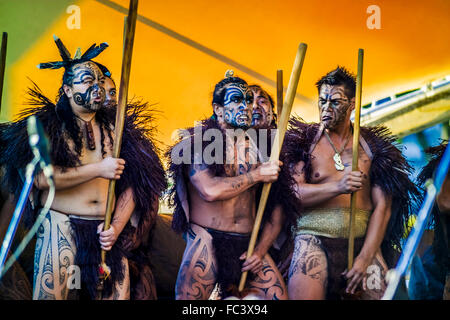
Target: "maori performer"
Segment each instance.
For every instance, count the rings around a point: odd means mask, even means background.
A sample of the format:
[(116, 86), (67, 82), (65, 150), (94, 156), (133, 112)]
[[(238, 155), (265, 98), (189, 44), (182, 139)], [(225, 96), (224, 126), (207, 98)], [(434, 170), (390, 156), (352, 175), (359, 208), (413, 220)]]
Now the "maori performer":
[[(271, 244), (259, 242), (252, 257), (245, 257), (256, 212), (255, 196), (259, 182), (272, 182), (277, 179), (280, 165), (279, 161), (262, 163), (256, 162), (258, 150), (254, 140), (244, 138), (251, 128), (253, 95), (246, 82), (240, 78), (232, 76), (227, 72), (226, 78), (216, 84), (212, 99), (213, 116), (204, 120), (197, 126), (184, 131), (184, 138), (172, 147), (167, 154), (170, 159), (170, 173), (174, 181), (171, 191), (171, 201), (175, 208), (172, 226), (176, 232), (183, 233), (187, 243), (177, 278), (176, 289), (176, 299), (208, 299), (217, 283), (221, 298), (236, 294), (241, 272), (250, 270), (251, 276), (246, 292), (254, 294), (263, 299), (287, 299), (287, 292), (284, 283), (271, 257), (266, 253)], [(214, 139), (211, 143), (218, 147), (210, 154), (214, 161), (208, 161), (207, 157), (211, 147), (205, 141), (207, 135), (214, 135)], [(200, 151), (204, 158), (198, 159)]]
[[(155, 281), (154, 277), (149, 265), (148, 260), (149, 239), (151, 231), (155, 224), (158, 212), (159, 196), (166, 187), (166, 183), (163, 168), (154, 152), (149, 154), (158, 161), (153, 168), (151, 179), (156, 183), (159, 190), (159, 194), (153, 194), (149, 191), (142, 190), (141, 198), (149, 203), (142, 203), (146, 206), (138, 209), (131, 214), (130, 223), (136, 232), (129, 233), (127, 241), (129, 252), (128, 257), (128, 261), (130, 273), (130, 300), (157, 300), (157, 295)], [(141, 141), (151, 143), (151, 148), (156, 150), (151, 140), (152, 130), (152, 117), (149, 112), (147, 104), (134, 103), (132, 102), (127, 105), (127, 115), (125, 124), (124, 141), (129, 139), (129, 135), (134, 135), (136, 141)], [(105, 77), (104, 85), (105, 91), (105, 97), (104, 108), (111, 108), (112, 115), (116, 113), (117, 98), (116, 91), (117, 93), (116, 85), (110, 71), (102, 64), (95, 62), (102, 72)], [(141, 166), (149, 166), (146, 162), (145, 155), (138, 155), (139, 150), (127, 150), (123, 149), (122, 154), (129, 152), (135, 152), (138, 157), (143, 157)], [(140, 211), (141, 209), (149, 210), (144, 216)], [(98, 228), (103, 230), (103, 223)], [(132, 189), (133, 198), (136, 198)], [(142, 147), (142, 151), (148, 151)], [(128, 145), (121, 147), (124, 148), (128, 147)]]
[[(276, 263), (284, 279), (287, 280), (287, 271), (290, 261), (289, 254), (292, 254), (293, 244), (289, 236), (290, 232), (288, 226), (285, 222), (284, 210), (295, 211), (299, 206), (298, 201), (295, 195), (288, 186), (277, 180), (273, 185), (266, 206), (265, 214), (263, 217), (264, 227), (260, 234), (260, 243), (264, 243), (268, 246), (261, 251), (268, 252)], [(248, 86), (252, 91), (254, 96), (252, 114), (252, 128), (259, 129), (272, 129), (277, 128), (277, 115), (274, 110), (275, 105), (273, 99), (270, 94), (257, 84)], [(256, 203), (258, 204), (260, 196), (261, 190), (258, 190)]]
[[(56, 192), (52, 206), (37, 234), (34, 266), (33, 299), (67, 299), (86, 296), (93, 299), (97, 296), (98, 270), (101, 249), (108, 250), (107, 263), (111, 268), (111, 274), (105, 283), (103, 297), (113, 299), (130, 299), (130, 285), (128, 261), (133, 245), (132, 237), (135, 233), (142, 234), (145, 222), (153, 219), (158, 203), (158, 198), (165, 186), (164, 172), (150, 137), (151, 131), (148, 126), (151, 120), (143, 105), (130, 106), (125, 125), (121, 155), (124, 159), (115, 159), (111, 157), (113, 141), (115, 114), (114, 108), (103, 108), (105, 97), (104, 82), (105, 78), (98, 66), (92, 60), (106, 48), (108, 44), (92, 45), (84, 54), (78, 53), (72, 58), (60, 39), (54, 37), (63, 61), (39, 64), (40, 68), (65, 69), (56, 105), (43, 95), (37, 86), (29, 90), (31, 107), (20, 114), (18, 120), (1, 129), (1, 140), (8, 142), (0, 158), (0, 165), (5, 167), (4, 181), (10, 192), (18, 197), (22, 185), (21, 174), (32, 157), (27, 139), (26, 119), (33, 114), (41, 121), (49, 137), (51, 148), (51, 157), (55, 170), (54, 176)], [(32, 195), (33, 203), (29, 203), (24, 213), (25, 222), (29, 225), (33, 222), (48, 194), (48, 186), (41, 172), (35, 180), (35, 187)], [(108, 186), (108, 179), (120, 179), (116, 185), (117, 199), (111, 229), (101, 232), (102, 223), (104, 217)], [(68, 282), (70, 276), (75, 277), (81, 271), (81, 290), (77, 293), (77, 281)]]
[[(432, 210), (431, 218), (431, 222), (434, 232), (434, 237), (431, 245), (423, 254), (420, 258), (416, 257), (412, 260), (410, 281), (408, 288), (409, 297), (414, 300), (419, 300), (430, 299), (434, 300), (439, 299), (450, 300), (450, 252), (449, 248), (450, 240), (450, 174), (447, 174), (440, 192), (436, 198), (436, 202)], [(429, 162), (422, 170), (418, 177), (418, 185), (424, 190), (426, 181), (432, 177), (442, 158), (448, 142), (444, 141), (440, 145), (426, 149), (426, 153), (431, 157)]]
[[(319, 94), (320, 123), (307, 124), (296, 117), (290, 120), (290, 128), (286, 134), (282, 155), (284, 165), (279, 181), (285, 181), (295, 192), (303, 208), (298, 216), (294, 211), (285, 211), (291, 223), (295, 246), (289, 271), (288, 290), (290, 299), (339, 299), (343, 293), (355, 294), (357, 287), (362, 295), (353, 295), (363, 299), (380, 299), (385, 288), (385, 277), (388, 266), (393, 266), (395, 250), (400, 250), (400, 241), (405, 223), (412, 209), (414, 199), (419, 195), (416, 187), (408, 178), (411, 168), (394, 143), (395, 139), (385, 127), (361, 127), (359, 151), (359, 171), (351, 171), (352, 153), (352, 125), (350, 119), (351, 113), (355, 106), (355, 77), (344, 68), (339, 67), (321, 78), (316, 84)], [(351, 192), (357, 192), (355, 230), (355, 260), (351, 270), (346, 270), (349, 228), (350, 196)]]

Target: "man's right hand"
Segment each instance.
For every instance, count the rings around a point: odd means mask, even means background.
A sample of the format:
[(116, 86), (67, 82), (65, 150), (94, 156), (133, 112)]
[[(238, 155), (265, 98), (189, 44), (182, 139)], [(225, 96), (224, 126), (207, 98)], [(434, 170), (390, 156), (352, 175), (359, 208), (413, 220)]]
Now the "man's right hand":
[(106, 157), (100, 162), (99, 163), (99, 176), (106, 179), (113, 179), (118, 180), (123, 172), (125, 165), (125, 160), (118, 158)]
[(361, 190), (363, 183), (363, 173), (360, 171), (352, 171), (350, 172), (346, 172), (342, 178), (338, 182), (337, 187), (340, 193), (344, 194), (348, 194), (356, 191)]
[(275, 182), (278, 178), (279, 173), (282, 169), (280, 168), (283, 164), (281, 161), (277, 160), (273, 161), (270, 161), (262, 164), (256, 169), (258, 174), (259, 180), (260, 182), (267, 183), (271, 183)]

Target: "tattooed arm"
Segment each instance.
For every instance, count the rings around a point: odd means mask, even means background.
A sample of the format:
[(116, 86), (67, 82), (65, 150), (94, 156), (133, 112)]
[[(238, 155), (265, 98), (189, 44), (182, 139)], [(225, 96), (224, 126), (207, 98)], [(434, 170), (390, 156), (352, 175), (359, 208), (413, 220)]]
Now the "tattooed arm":
[[(377, 186), (372, 187), (372, 200), (375, 207), (373, 212), (370, 218), (364, 244), (361, 251), (355, 259), (353, 267), (346, 275), (347, 279), (350, 279), (349, 283), (347, 287), (347, 292), (354, 293), (359, 283), (363, 280), (366, 275), (366, 270), (371, 263), (383, 240), (391, 214), (391, 197), (389, 197)], [(365, 286), (365, 280), (362, 285)]]
[(131, 188), (128, 188), (120, 195), (117, 201), (116, 207), (112, 221), (109, 229), (105, 231), (101, 231), (103, 228), (103, 223), (100, 224), (97, 231), (101, 233), (99, 238), (102, 249), (109, 251), (112, 247), (120, 234), (129, 220), (133, 212), (135, 207), (135, 203), (133, 197), (133, 192)]
[(274, 182), (278, 178), (281, 162), (276, 161), (272, 163), (270, 162), (265, 163), (254, 169), (242, 175), (231, 177), (223, 177), (213, 176), (206, 166), (207, 165), (191, 165), (189, 175), (191, 182), (198, 191), (201, 197), (206, 201), (210, 202), (214, 201), (227, 200), (237, 196), (242, 192), (260, 182)]
[(298, 198), (301, 200), (304, 207), (314, 207), (324, 202), (341, 194), (347, 194), (361, 189), (363, 180), (361, 171), (356, 171), (346, 172), (340, 180), (315, 184), (306, 183), (305, 175), (303, 170), (304, 168), (304, 162), (300, 161), (293, 167), (293, 176), (296, 182), (294, 186), (294, 190)]
[[(125, 163), (123, 159), (107, 157), (101, 161), (96, 163), (92, 163), (72, 168), (65, 168), (65, 171), (60, 167), (54, 167), (54, 177), (55, 187), (58, 191), (76, 186), (96, 178), (115, 179), (119, 179), (124, 169)], [(45, 190), (50, 188), (42, 171), (36, 178), (34, 184), (38, 189)]]
[(262, 268), (263, 264), (262, 262), (263, 258), (267, 253), (269, 249), (277, 238), (282, 228), (285, 218), (281, 206), (276, 206), (271, 216), (270, 220), (265, 223), (259, 240), (256, 246), (253, 254), (250, 258), (246, 259), (246, 253), (246, 251), (240, 258), (241, 260), (245, 259), (247, 260), (243, 264), (242, 272), (247, 271), (251, 271), (254, 273), (258, 273)]

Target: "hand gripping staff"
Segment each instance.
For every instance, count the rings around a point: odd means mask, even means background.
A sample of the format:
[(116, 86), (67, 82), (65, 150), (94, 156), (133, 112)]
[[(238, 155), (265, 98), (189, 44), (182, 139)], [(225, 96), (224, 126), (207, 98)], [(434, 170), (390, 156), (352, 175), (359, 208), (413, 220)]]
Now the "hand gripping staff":
[[(113, 157), (117, 159), (120, 155), (123, 131), (126, 111), (128, 89), (131, 67), (131, 63), (134, 39), (137, 15), (138, 0), (130, 0), (129, 12), (126, 21), (126, 25), (124, 46), (119, 93), (118, 101), (115, 124), (115, 135), (113, 149)], [(115, 196), (114, 192), (115, 188), (115, 180), (109, 180), (107, 203), (104, 224), (104, 231), (109, 229), (112, 215)], [(106, 264), (106, 251), (102, 250), (101, 253), (101, 264), (99, 267), (99, 285), (98, 290), (100, 295), (103, 288), (103, 281), (110, 275), (110, 269)]]
[[(300, 76), (306, 52), (307, 46), (305, 43), (300, 43), (297, 52), (290, 79), (287, 90), (285, 99), (282, 110), (281, 116), (278, 123), (278, 129), (275, 136), (274, 143), (269, 161), (274, 161), (278, 160), (288, 123)], [(265, 183), (263, 186), (262, 192), (255, 221), (252, 232), (247, 253), (247, 257), (250, 257), (253, 253), (259, 229), (271, 187), (271, 183)], [(239, 292), (242, 292), (244, 288), (248, 272), (243, 272), (239, 284)]]

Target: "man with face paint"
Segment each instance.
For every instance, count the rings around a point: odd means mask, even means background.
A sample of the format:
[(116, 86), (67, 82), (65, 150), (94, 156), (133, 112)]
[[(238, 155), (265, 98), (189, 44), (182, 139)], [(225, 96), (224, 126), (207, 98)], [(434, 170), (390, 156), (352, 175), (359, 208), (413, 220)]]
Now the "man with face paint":
[(274, 105), (273, 98), (264, 90), (258, 85), (251, 85), (249, 87), (252, 92), (254, 96), (252, 112), (252, 128), (259, 129), (267, 129), (271, 127), (273, 128), (276, 127), (276, 118), (274, 112)]
[[(319, 93), (320, 124), (307, 124), (298, 119), (292, 119), (283, 145), (282, 158), (285, 165), (280, 176), (294, 191), (302, 207), (300, 212), (286, 212), (291, 221), (295, 246), (289, 270), (288, 290), (290, 299), (340, 299), (345, 292), (352, 294), (362, 287), (360, 299), (380, 299), (384, 291), (387, 266), (384, 257), (392, 268), (394, 246), (399, 248), (404, 224), (410, 213), (413, 198), (418, 195), (416, 187), (408, 178), (411, 168), (394, 144), (395, 140), (384, 127), (367, 128), (361, 127), (359, 154), (359, 170), (351, 171), (353, 127), (350, 118), (355, 99), (355, 77), (343, 68), (339, 67), (324, 76), (316, 83)], [(356, 191), (355, 257), (352, 269), (346, 271), (350, 205), (350, 195)]]
[[(34, 106), (24, 111), (17, 122), (10, 123), (0, 131), (1, 140), (7, 142), (8, 152), (0, 154), (0, 165), (5, 167), (4, 183), (17, 199), (23, 182), (20, 178), (26, 165), (33, 157), (27, 141), (26, 122), (29, 116), (34, 115), (40, 120), (50, 140), (52, 161), (54, 168), (55, 197), (50, 210), (37, 234), (34, 267), (33, 299), (67, 299), (88, 297), (94, 299), (98, 296), (97, 287), (99, 277), (100, 249), (107, 250), (106, 263), (111, 269), (111, 276), (104, 282), (103, 299), (130, 299), (130, 283), (127, 256), (130, 250), (130, 239), (139, 227), (133, 227), (129, 221), (133, 212), (138, 213), (137, 221), (144, 220), (150, 215), (159, 195), (165, 187), (164, 173), (151, 141), (146, 138), (146, 129), (137, 127), (133, 122), (142, 118), (141, 110), (135, 111), (127, 117), (121, 153), (123, 159), (111, 158), (113, 141), (115, 112), (110, 108), (103, 108), (105, 99), (104, 76), (97, 64), (91, 60), (108, 47), (106, 43), (91, 46), (82, 56), (78, 50), (73, 59), (59, 38), (54, 37), (63, 61), (40, 63), (39, 68), (66, 68), (56, 105), (43, 95), (37, 86), (30, 90), (30, 104)], [(26, 225), (31, 226), (47, 197), (49, 187), (42, 172), (36, 176), (33, 194), (34, 203), (28, 205), (24, 212)], [(116, 204), (110, 229), (102, 231), (107, 199), (109, 179), (116, 179)], [(77, 286), (70, 282), (71, 274), (82, 281)], [(127, 162), (133, 163), (129, 169), (124, 168)], [(143, 163), (135, 159), (141, 159), (146, 165), (142, 169)]]
[(103, 65), (97, 62), (94, 63), (99, 67), (104, 76), (104, 79), (103, 86), (105, 90), (105, 95), (104, 106), (107, 107), (113, 106), (117, 105), (117, 93), (115, 81), (113, 79), (111, 73), (106, 66)]
[[(221, 299), (235, 294), (242, 271), (250, 271), (250, 279), (247, 283), (247, 293), (252, 293), (263, 299), (287, 299), (287, 293), (284, 283), (270, 255), (259, 253), (268, 251), (257, 246), (252, 257), (245, 257), (256, 213), (255, 196), (258, 183), (275, 181), (278, 176), (280, 162), (253, 163), (249, 160), (253, 157), (250, 153), (256, 151), (250, 147), (251, 141), (244, 138), (247, 129), (251, 128), (253, 95), (246, 82), (238, 77), (228, 76), (215, 86), (212, 104), (214, 113), (212, 117), (202, 121), (200, 127), (188, 129), (184, 139), (179, 142), (166, 153), (170, 159), (170, 171), (174, 184), (171, 189), (172, 203), (175, 207), (172, 226), (176, 232), (183, 232), (187, 243), (177, 278), (175, 294), (177, 299), (192, 299), (203, 300), (209, 298), (218, 283)], [(196, 155), (190, 151), (196, 149), (197, 135), (211, 134), (216, 132), (215, 139), (223, 139), (221, 146), (223, 153), (221, 158), (211, 163), (204, 159), (201, 163), (195, 161)], [(186, 162), (178, 163), (175, 158), (182, 153), (190, 153)], [(200, 136), (200, 147), (204, 154), (208, 147)], [(225, 154), (233, 154), (232, 161), (222, 161)], [(237, 138), (237, 142), (227, 136), (231, 131)]]

